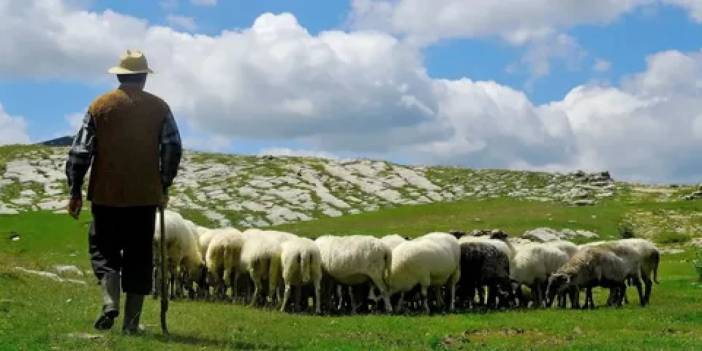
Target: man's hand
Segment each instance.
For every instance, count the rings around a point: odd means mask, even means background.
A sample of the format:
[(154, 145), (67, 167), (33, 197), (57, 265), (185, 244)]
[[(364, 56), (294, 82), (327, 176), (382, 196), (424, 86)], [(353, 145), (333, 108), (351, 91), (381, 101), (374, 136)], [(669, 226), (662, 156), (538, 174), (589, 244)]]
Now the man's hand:
[(69, 201), (68, 207), (68, 211), (70, 216), (77, 220), (79, 218), (82, 207), (82, 199), (80, 198), (71, 198)]

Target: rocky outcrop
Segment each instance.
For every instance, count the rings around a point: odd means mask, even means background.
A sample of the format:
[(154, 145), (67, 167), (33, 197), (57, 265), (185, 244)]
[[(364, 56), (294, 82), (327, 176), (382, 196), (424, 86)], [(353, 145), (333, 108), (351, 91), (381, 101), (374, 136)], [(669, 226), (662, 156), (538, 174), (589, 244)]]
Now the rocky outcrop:
[[(387, 162), (361, 159), (351, 160), (335, 160), (319, 158), (274, 156), (244, 156), (186, 152), (175, 184), (171, 192), (170, 206), (208, 220), (212, 225), (245, 227), (260, 227), (313, 219), (325, 216), (339, 216), (371, 211), (389, 207), (451, 201), (464, 198), (485, 199), (499, 197), (509, 197), (535, 201), (556, 201), (574, 205), (586, 205), (614, 195), (616, 187), (607, 172), (592, 173), (576, 172), (570, 174), (496, 170), (475, 170), (462, 168), (405, 166)], [(27, 211), (44, 211), (65, 212), (67, 188), (65, 184), (64, 165), (67, 148), (30, 148), (3, 158), (3, 148), (0, 147), (0, 214), (15, 214)]]

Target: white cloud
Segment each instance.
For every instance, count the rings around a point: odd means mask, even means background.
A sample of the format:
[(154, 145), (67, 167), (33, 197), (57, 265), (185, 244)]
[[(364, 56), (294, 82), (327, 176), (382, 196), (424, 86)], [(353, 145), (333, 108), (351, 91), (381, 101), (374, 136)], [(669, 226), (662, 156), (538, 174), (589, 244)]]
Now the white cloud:
[(524, 43), (532, 39), (570, 27), (588, 23), (606, 23), (642, 4), (650, 3), (652, 0), (593, 0), (589, 1), (513, 0), (496, 1), (492, 0), (436, 0), (432, 1), (418, 0), (352, 0), (351, 24), (358, 28), (370, 28), (383, 30), (405, 36), (413, 42), (426, 43), (447, 38), (501, 37), (513, 43)]
[(27, 132), (24, 118), (17, 116), (11, 116), (6, 112), (0, 103), (0, 145), (13, 144), (24, 144), (30, 142)]
[[(447, 163), (473, 166), (548, 169), (610, 169), (616, 177), (664, 180), (696, 180), (702, 169), (699, 152), (701, 128), (702, 53), (663, 52), (649, 57), (646, 70), (625, 80), (620, 86), (583, 85), (572, 89), (563, 100), (540, 106), (532, 104), (523, 92), (492, 82), (468, 80), (436, 80), (428, 77), (418, 48), (383, 32), (368, 31), (330, 31), (312, 35), (289, 14), (262, 14), (250, 28), (224, 32), (214, 36), (188, 34), (109, 11), (98, 13), (67, 8), (58, 0), (38, 0), (19, 3), (0, 0), (0, 28), (6, 35), (0, 36), (0, 75), (27, 78), (99, 79), (125, 48), (143, 48), (157, 73), (148, 81), (148, 88), (167, 99), (178, 117), (202, 135), (185, 138), (186, 144), (221, 149), (240, 139), (274, 142), (279, 145), (305, 145), (301, 150), (272, 149), (283, 154), (308, 153), (352, 154), (422, 163)], [(513, 32), (510, 41), (536, 40), (531, 20), (525, 19), (522, 32)], [(555, 34), (548, 27), (541, 37)]]
[(197, 26), (193, 17), (184, 16), (180, 15), (167, 15), (166, 19), (170, 26), (192, 32), (196, 30)]
[(56, 135), (57, 137), (62, 136), (71, 135), (71, 136), (75, 135), (80, 128), (82, 124), (85, 114), (85, 112), (78, 112), (72, 113), (64, 116), (64, 120), (66, 121), (68, 125), (66, 130), (60, 131)]
[(689, 11), (691, 18), (698, 23), (702, 23), (702, 1), (698, 0), (662, 0), (663, 2), (668, 4), (673, 5), (679, 6)]
[(699, 132), (699, 119), (702, 112), (702, 101), (698, 98), (702, 92), (702, 52), (686, 54), (675, 51), (657, 53), (649, 58), (646, 71), (632, 77), (620, 87), (590, 86), (580, 86), (574, 89), (561, 101), (550, 104), (546, 109), (562, 112), (566, 114), (575, 137), (578, 152), (573, 157), (571, 165), (586, 168), (607, 168), (624, 177), (649, 181), (656, 180), (699, 181), (699, 175), (702, 170), (702, 156), (699, 152), (702, 141), (702, 136)]
[(216, 6), (217, 4), (217, 0), (190, 0), (190, 1), (193, 5), (202, 6)]
[(611, 62), (608, 61), (604, 59), (598, 58), (597, 58), (593, 64), (592, 69), (593, 71), (598, 72), (606, 72), (610, 70), (611, 66)]

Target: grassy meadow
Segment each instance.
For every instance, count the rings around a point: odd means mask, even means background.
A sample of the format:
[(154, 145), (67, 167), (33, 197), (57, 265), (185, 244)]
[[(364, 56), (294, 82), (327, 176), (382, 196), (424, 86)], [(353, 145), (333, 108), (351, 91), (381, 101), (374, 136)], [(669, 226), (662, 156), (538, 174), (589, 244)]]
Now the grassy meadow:
[[(87, 251), (87, 225), (90, 219), (88, 210), (77, 222), (65, 215), (37, 212), (0, 217), (0, 350), (217, 350), (221, 349), (382, 350), (460, 350), (469, 349), (492, 350), (702, 350), (702, 286), (692, 265), (695, 250), (683, 245), (684, 253), (664, 254), (659, 276), (662, 283), (655, 286), (650, 306), (643, 308), (633, 303), (620, 309), (601, 307), (593, 311), (549, 310), (522, 310), (425, 316), (421, 315), (392, 316), (388, 315), (326, 316), (294, 315), (224, 303), (173, 301), (168, 315), (172, 336), (168, 340), (161, 336), (158, 324), (158, 302), (148, 299), (142, 321), (147, 330), (145, 336), (125, 337), (117, 329), (107, 333), (96, 333), (91, 329), (100, 305), (99, 289), (92, 276), (86, 274), (87, 285), (58, 282), (17, 272), (15, 266), (49, 271), (54, 264), (74, 264), (84, 270), (89, 270)], [(368, 213), (283, 225), (276, 228), (312, 237), (327, 233), (381, 235), (398, 232), (412, 237), (433, 230), (500, 228), (514, 235), (539, 226), (592, 230), (607, 238), (618, 238), (617, 229), (632, 211), (674, 211), (684, 214), (698, 213), (701, 206), (694, 202), (661, 202), (622, 195), (589, 207), (565, 207), (558, 203), (521, 201), (512, 199), (474, 200), (392, 208)], [(20, 234), (20, 241), (8, 240), (11, 232)], [(605, 297), (602, 291), (596, 297), (601, 306)], [(630, 301), (636, 301), (634, 289), (629, 289)]]

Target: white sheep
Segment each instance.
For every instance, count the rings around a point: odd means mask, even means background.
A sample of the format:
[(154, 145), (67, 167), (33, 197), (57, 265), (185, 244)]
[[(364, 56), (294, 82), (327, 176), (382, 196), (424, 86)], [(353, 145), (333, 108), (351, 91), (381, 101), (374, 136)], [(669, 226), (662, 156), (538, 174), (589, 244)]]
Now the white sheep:
[[(371, 281), (380, 291), (387, 311), (391, 312), (392, 308), (390, 304), (386, 279), (392, 263), (392, 252), (380, 239), (370, 236), (355, 235), (339, 237), (326, 235), (314, 240), (320, 251), (323, 271), (337, 282), (349, 286), (361, 284)], [(351, 297), (352, 313), (357, 309), (352, 293)]]
[(549, 277), (547, 289), (547, 296), (550, 304), (556, 294), (570, 293), (572, 308), (579, 308), (579, 289), (586, 288), (586, 298), (585, 307), (594, 308), (594, 301), (592, 297), (592, 287), (597, 286), (610, 287), (611, 302), (620, 305), (622, 300), (625, 287), (625, 280), (629, 270), (626, 262), (612, 251), (598, 245), (583, 247), (565, 264)]
[(571, 242), (566, 240), (553, 240), (555, 241), (550, 241), (543, 243), (546, 245), (552, 246), (558, 248), (569, 256), (569, 258), (573, 256), (578, 250), (578, 246)]
[(274, 231), (268, 231), (256, 229), (249, 229), (242, 234), (244, 238), (244, 242), (241, 255), (241, 266), (244, 271), (248, 273), (254, 284), (254, 291), (252, 295), (251, 305), (255, 305), (259, 298), (263, 287), (263, 281), (268, 280), (268, 298), (272, 303), (276, 297), (278, 302), (280, 299), (279, 292), (277, 288), (279, 281), (282, 280), (281, 271), (281, 243), (298, 237), (289, 233)]
[(199, 237), (201, 238), (205, 237), (209, 239), (206, 245), (206, 265), (207, 269), (208, 285), (216, 287), (214, 288), (220, 298), (225, 298), (227, 286), (232, 288), (232, 299), (236, 298), (236, 284), (241, 258), (241, 253), (243, 245), (243, 237), (240, 231), (233, 228), (223, 228), (210, 230)]
[(319, 249), (313, 241), (307, 238), (297, 238), (288, 240), (281, 244), (281, 252), (282, 274), (285, 287), (283, 299), (281, 306), (281, 312), (285, 311), (286, 306), (289, 299), (292, 286), (301, 286), (309, 284), (313, 284), (315, 292), (315, 310), (317, 314), (321, 313), (321, 306), (320, 299), (322, 274), (321, 257)]
[[(632, 238), (606, 242), (602, 241), (590, 243), (580, 246), (585, 247), (605, 247), (613, 251), (627, 262), (630, 268), (638, 262), (640, 269), (640, 273), (629, 272), (629, 279), (637, 288), (639, 295), (641, 305), (645, 305), (649, 302), (652, 289), (653, 282), (658, 283), (657, 273), (660, 260), (660, 252), (656, 246), (648, 240), (636, 238)], [(645, 290), (642, 295), (639, 278), (643, 280), (645, 286)]]
[[(171, 284), (170, 295), (173, 297), (182, 295), (182, 283), (184, 282), (189, 285), (189, 290), (192, 291), (192, 282), (199, 282), (201, 277), (204, 266), (203, 260), (193, 233), (191, 227), (181, 215), (173, 211), (166, 210), (164, 214), (164, 222), (166, 229), (166, 233), (167, 279)], [(160, 268), (160, 249), (161, 241), (160, 214), (157, 213), (155, 231), (153, 243), (154, 257), (156, 263), (156, 267)], [(157, 268), (157, 282), (161, 272)], [(180, 280), (175, 278), (180, 276)]]
[[(549, 276), (569, 260), (569, 256), (558, 248), (553, 246), (538, 243), (534, 243), (519, 247), (511, 264), (510, 271), (511, 280), (516, 283), (517, 297), (522, 298), (520, 284), (528, 286), (531, 290), (535, 306), (541, 306), (543, 301), (545, 284), (547, 283)], [(525, 300), (520, 301), (525, 306)]]
[(453, 311), (455, 307), (455, 287), (460, 278), (460, 247), (457, 239), (448, 233), (430, 233), (399, 245), (392, 251), (393, 258), (388, 283), (391, 294), (400, 293), (400, 297), (396, 311), (401, 312), (404, 301), (404, 294), (419, 285), (425, 311), (430, 312), (428, 301), (428, 287), (437, 287), (437, 295), (439, 302), (441, 294), (440, 288), (446, 285), (450, 292), (450, 301), (449, 310)]
[(379, 239), (388, 247), (388, 248), (392, 250), (399, 245), (407, 241), (405, 238), (397, 234), (390, 234), (392, 235), (387, 235)]

